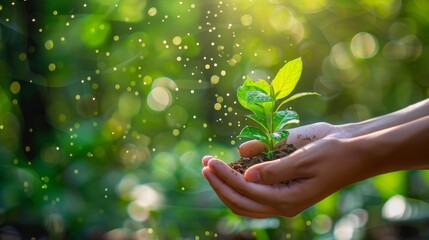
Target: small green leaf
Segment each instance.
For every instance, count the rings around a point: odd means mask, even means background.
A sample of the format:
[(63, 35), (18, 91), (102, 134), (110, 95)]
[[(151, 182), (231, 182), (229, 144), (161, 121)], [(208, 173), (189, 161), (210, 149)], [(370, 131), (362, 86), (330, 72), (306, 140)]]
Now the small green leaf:
[(281, 130), (283, 131), (274, 132), (270, 134), (270, 135), (273, 140), (273, 145), (277, 144), (277, 143), (282, 141), (288, 137), (289, 133), (287, 130)]
[(277, 99), (281, 99), (287, 96), (292, 92), (300, 78), (302, 72), (303, 64), (301, 58), (298, 58), (293, 60), (286, 63), (279, 71), (271, 83), (274, 89), (275, 97)]
[(267, 131), (268, 131), (267, 119), (266, 118), (259, 115), (254, 114), (252, 115), (248, 115), (246, 116), (259, 124)]
[(245, 138), (254, 139), (258, 140), (263, 143), (267, 146), (269, 146), (269, 138), (266, 133), (265, 133), (260, 129), (255, 127), (249, 126), (245, 126), (247, 127), (243, 128), (238, 137), (241, 138)]
[(247, 77), (247, 78), (243, 84), (241, 85), (243, 86), (247, 86), (260, 88), (261, 89), (268, 94), (270, 91), (270, 84), (264, 80), (262, 79), (256, 81), (249, 77)]
[(247, 98), (247, 94), (252, 91), (263, 91), (263, 90), (254, 86), (240, 86), (237, 91), (237, 98), (240, 104), (247, 109), (248, 109), (256, 114), (264, 114), (264, 110), (263, 106), (257, 104), (253, 104), (249, 103)]
[(278, 106), (277, 111), (285, 104), (289, 102), (305, 96), (316, 95), (320, 96), (320, 94), (316, 92), (302, 92), (304, 93), (300, 93), (294, 94), (294, 95), (290, 97), (285, 100)]
[(273, 128), (276, 130), (274, 131), (278, 131), (286, 127), (287, 129), (288, 125), (297, 124), (299, 123), (299, 118), (298, 114), (294, 111), (288, 110), (282, 110), (284, 111), (280, 111), (276, 112), (273, 118)]

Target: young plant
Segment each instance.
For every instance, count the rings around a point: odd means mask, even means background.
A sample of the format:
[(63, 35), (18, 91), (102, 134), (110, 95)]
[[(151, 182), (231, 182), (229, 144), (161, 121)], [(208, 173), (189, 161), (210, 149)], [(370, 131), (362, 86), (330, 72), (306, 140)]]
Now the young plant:
[(286, 63), (279, 71), (270, 84), (264, 80), (253, 81), (249, 76), (245, 81), (237, 90), (237, 95), (239, 103), (245, 108), (253, 112), (253, 114), (246, 116), (260, 125), (260, 127), (247, 126), (243, 128), (238, 137), (245, 138), (255, 139), (265, 144), (267, 151), (264, 153), (271, 159), (273, 158), (274, 148), (277, 143), (287, 138), (288, 134), (287, 128), (295, 124), (299, 124), (299, 116), (295, 111), (289, 110), (280, 110), (285, 104), (300, 97), (319, 94), (315, 92), (308, 92), (298, 93), (286, 98), (294, 89), (301, 76), (302, 68), (302, 61), (300, 57)]

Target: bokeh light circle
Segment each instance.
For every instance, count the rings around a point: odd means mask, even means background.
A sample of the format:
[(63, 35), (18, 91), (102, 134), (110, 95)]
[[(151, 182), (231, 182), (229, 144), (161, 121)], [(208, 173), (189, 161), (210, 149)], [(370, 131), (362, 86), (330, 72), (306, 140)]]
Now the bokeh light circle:
[(155, 88), (151, 90), (147, 97), (147, 103), (150, 108), (155, 111), (163, 111), (171, 104), (172, 100), (172, 96), (169, 90), (163, 87), (155, 87)]
[(375, 56), (378, 52), (379, 46), (377, 39), (371, 34), (366, 32), (362, 32), (358, 33), (352, 38), (350, 47), (352, 53), (356, 58), (365, 59), (371, 58)]
[(293, 24), (294, 18), (292, 11), (288, 8), (286, 7), (280, 6), (276, 8), (275, 8), (273, 12), (271, 14), (269, 18), (269, 21), (271, 25), (275, 30), (280, 31), (285, 31), (291, 28), (292, 24)]

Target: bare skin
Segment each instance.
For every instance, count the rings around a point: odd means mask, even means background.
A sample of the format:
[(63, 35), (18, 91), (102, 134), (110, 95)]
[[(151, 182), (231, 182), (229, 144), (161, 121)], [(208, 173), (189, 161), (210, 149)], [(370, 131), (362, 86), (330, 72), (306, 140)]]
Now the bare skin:
[[(210, 156), (203, 157), (202, 162), (204, 167), (202, 172), (221, 200), (236, 214), (257, 218), (262, 218), (274, 216), (283, 216), (292, 217), (333, 193), (349, 185), (374, 176), (395, 171), (417, 169), (429, 169), (429, 159), (427, 151), (429, 144), (429, 100), (425, 100), (396, 112), (362, 122), (342, 125), (333, 125), (325, 123), (317, 123), (292, 129), (288, 138), (285, 143), (294, 145), (299, 149), (287, 157), (259, 164), (248, 169), (243, 176), (237, 173), (220, 160)], [(250, 141), (242, 144), (238, 149), (241, 156), (249, 157), (261, 153), (264, 149), (264, 145), (256, 141)]]

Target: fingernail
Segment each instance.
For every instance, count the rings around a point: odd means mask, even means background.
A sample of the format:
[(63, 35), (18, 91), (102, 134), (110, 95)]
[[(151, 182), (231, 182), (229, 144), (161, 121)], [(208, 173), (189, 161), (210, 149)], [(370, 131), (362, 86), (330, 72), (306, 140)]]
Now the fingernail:
[(254, 182), (256, 183), (261, 181), (261, 177), (260, 172), (256, 170), (257, 171), (246, 171), (244, 175), (244, 176), (247, 181)]

